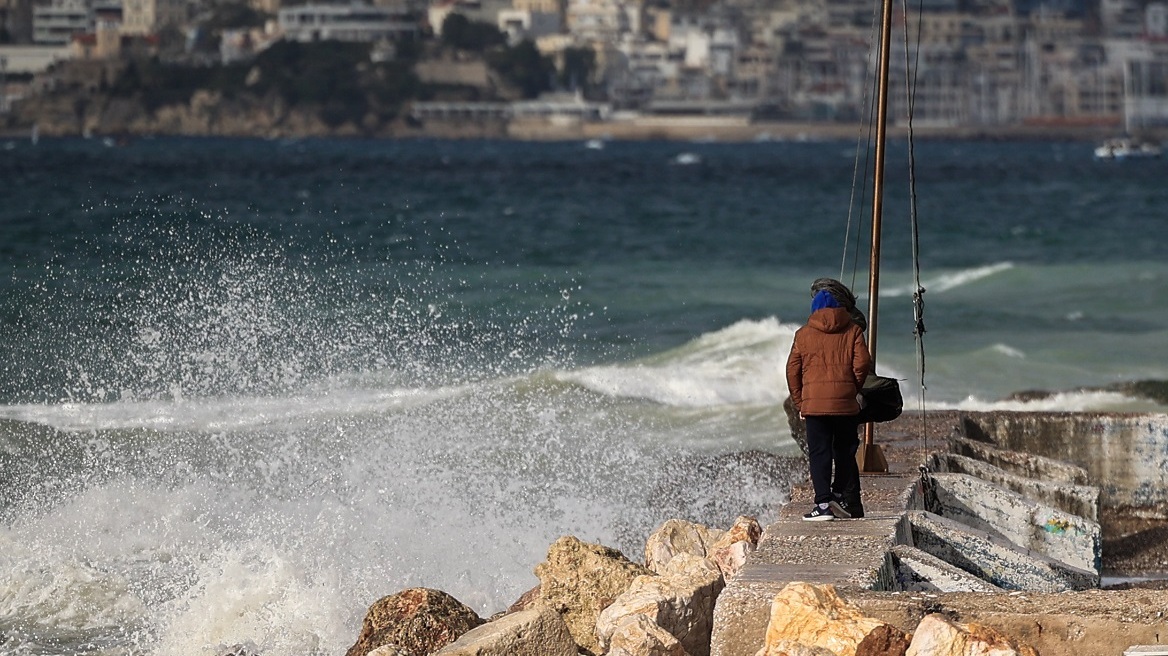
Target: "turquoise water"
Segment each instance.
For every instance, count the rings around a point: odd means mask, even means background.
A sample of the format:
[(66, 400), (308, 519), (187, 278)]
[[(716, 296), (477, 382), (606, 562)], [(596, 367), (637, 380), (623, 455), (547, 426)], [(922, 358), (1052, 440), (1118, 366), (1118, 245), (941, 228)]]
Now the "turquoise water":
[[(853, 249), (867, 210), (849, 210), (855, 157), (852, 145), (840, 142), (735, 144), (609, 143), (600, 151), (575, 143), (155, 140), (111, 148), (86, 140), (19, 142), (0, 150), (0, 459), (5, 467), (0, 537), (0, 654), (213, 654), (240, 642), (268, 654), (338, 653), (353, 643), (365, 606), (378, 597), (415, 584), (443, 589), (488, 615), (536, 583), (531, 571), (555, 537), (568, 533), (621, 548), (635, 560), (649, 530), (672, 515), (723, 525), (742, 511), (773, 517), (800, 469), (779, 405), (787, 392), (781, 371), (793, 332), (806, 316), (811, 279), (840, 275), (864, 296), (866, 254)], [(1166, 410), (1157, 400), (1092, 389), (1135, 380), (1168, 380), (1167, 162), (1095, 163), (1089, 144), (929, 142), (916, 145), (924, 297), (926, 407)], [(902, 378), (910, 404), (921, 404), (913, 336), (906, 175), (894, 171), (887, 191), (878, 360), (882, 371)], [(1060, 393), (1028, 404), (1002, 399), (1034, 388)], [(903, 170), (904, 147), (890, 148), (890, 169)]]

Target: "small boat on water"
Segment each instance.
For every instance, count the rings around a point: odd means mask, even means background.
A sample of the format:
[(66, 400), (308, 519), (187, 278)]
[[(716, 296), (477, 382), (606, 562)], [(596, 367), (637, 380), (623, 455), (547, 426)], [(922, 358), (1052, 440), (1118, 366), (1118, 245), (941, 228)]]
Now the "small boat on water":
[(1151, 62), (1133, 60), (1125, 62), (1124, 69), (1123, 123), (1124, 131), (1123, 136), (1107, 139), (1094, 150), (1095, 159), (1104, 160), (1147, 159), (1161, 157), (1162, 149), (1158, 142), (1144, 138), (1143, 134), (1150, 121), (1160, 121), (1159, 111), (1153, 103), (1157, 96), (1151, 93), (1154, 80), (1158, 71)]
[(586, 141), (584, 145), (586, 149), (593, 150), (603, 150), (605, 146), (604, 141), (600, 139), (594, 138)]
[(1162, 149), (1158, 143), (1127, 137), (1107, 139), (1093, 151), (1097, 160), (1118, 160), (1142, 158), (1152, 158), (1161, 157)]

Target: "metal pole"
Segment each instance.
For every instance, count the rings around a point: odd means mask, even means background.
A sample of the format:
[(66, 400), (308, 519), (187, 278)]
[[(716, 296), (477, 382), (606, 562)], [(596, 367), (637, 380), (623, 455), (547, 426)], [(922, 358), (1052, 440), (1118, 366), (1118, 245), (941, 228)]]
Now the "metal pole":
[[(877, 126), (875, 146), (875, 165), (873, 179), (874, 186), (871, 248), (870, 252), (869, 275), (868, 345), (872, 358), (872, 367), (875, 372), (878, 330), (879, 280), (880, 256), (880, 236), (882, 225), (882, 210), (884, 191), (885, 153), (888, 113), (888, 93), (890, 62), (892, 16), (893, 12), (892, 0), (883, 0), (879, 65), (877, 115)], [(874, 444), (874, 424), (867, 423), (865, 429), (860, 461), (862, 472), (887, 472), (887, 464), (878, 446)]]

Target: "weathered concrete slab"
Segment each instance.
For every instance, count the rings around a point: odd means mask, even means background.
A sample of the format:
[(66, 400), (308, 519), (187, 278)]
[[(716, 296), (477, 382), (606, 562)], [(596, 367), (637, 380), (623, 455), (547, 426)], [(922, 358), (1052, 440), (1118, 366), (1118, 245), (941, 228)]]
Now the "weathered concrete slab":
[(1101, 507), (1137, 513), (1154, 518), (1168, 518), (1168, 415), (1158, 414), (1046, 413), (968, 413), (963, 422), (963, 429), (968, 437), (989, 441), (1001, 448), (1028, 452), (1071, 462), (1087, 470), (1092, 482), (1101, 488)]
[(1097, 522), (1057, 509), (978, 478), (964, 474), (938, 474), (931, 475), (932, 484), (924, 493), (915, 495), (909, 506), (914, 509), (925, 510), (981, 531), (1007, 539), (1015, 545), (1041, 554), (1080, 569), (1099, 572), (1101, 564), (1101, 527)]
[[(1034, 480), (1042, 480), (1057, 483), (1089, 485), (1089, 472), (1084, 468), (1064, 460), (1037, 454), (1012, 450), (981, 441), (960, 437), (955, 437), (950, 440), (950, 450), (954, 453), (992, 464), (997, 467)], [(976, 420), (966, 417), (962, 423), (962, 428), (970, 434), (985, 438), (984, 432)]]
[(957, 567), (1007, 590), (1029, 590), (1051, 592), (1097, 588), (1099, 584), (1099, 573), (1075, 568), (1035, 552), (1022, 549), (1007, 540), (925, 511), (911, 511), (906, 514), (904, 531), (911, 534), (911, 545), (935, 556)]
[(1004, 592), (1002, 589), (917, 548), (906, 545), (897, 545), (892, 548), (890, 554), (898, 591), (913, 592), (981, 592), (985, 593)]
[(967, 474), (1010, 490), (1022, 496), (1093, 521), (1098, 521), (1099, 489), (1095, 486), (1035, 479), (1013, 473), (984, 461), (952, 453), (935, 453), (930, 456), (928, 463), (931, 471), (939, 473)]

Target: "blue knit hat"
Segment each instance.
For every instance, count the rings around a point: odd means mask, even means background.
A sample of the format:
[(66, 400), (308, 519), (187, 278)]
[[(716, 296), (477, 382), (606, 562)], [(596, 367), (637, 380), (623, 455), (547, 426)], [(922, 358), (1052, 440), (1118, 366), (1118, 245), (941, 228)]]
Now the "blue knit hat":
[(826, 290), (820, 290), (815, 295), (812, 302), (811, 307), (812, 312), (825, 308), (835, 308), (842, 307), (832, 294)]

